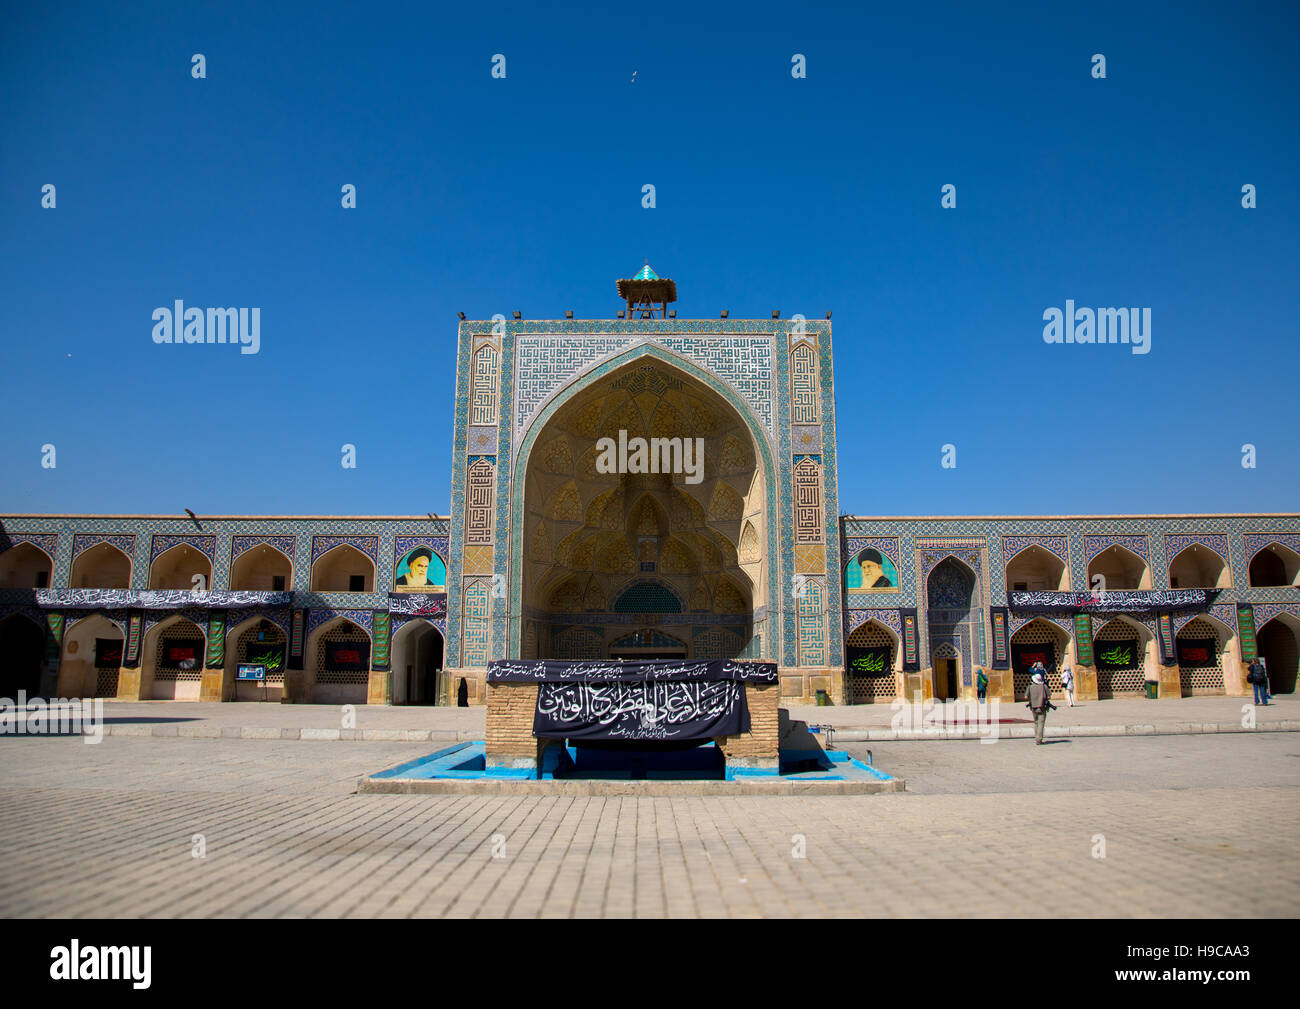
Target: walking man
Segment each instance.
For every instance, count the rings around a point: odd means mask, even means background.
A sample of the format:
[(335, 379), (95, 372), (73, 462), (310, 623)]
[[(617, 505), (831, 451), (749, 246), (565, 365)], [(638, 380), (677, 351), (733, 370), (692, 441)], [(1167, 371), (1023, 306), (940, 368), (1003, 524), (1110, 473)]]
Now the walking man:
[(988, 683), (988, 678), (982, 667), (977, 667), (976, 672), (976, 681), (978, 701), (981, 704), (985, 703)]
[(1028, 690), (1028, 706), (1034, 714), (1035, 726), (1035, 745), (1042, 745), (1047, 711), (1054, 708), (1050, 701), (1050, 695), (1043, 674), (1036, 666)]

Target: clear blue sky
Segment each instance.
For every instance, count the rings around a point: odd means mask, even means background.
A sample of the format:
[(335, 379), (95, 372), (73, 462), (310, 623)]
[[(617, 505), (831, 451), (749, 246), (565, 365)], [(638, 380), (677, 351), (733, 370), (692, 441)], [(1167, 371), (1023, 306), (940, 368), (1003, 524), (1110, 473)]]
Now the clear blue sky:
[[(1086, 3), (1067, 13), (1053, 5), (851, 5), (825, 13), (808, 4), (613, 4), (587, 10), (530, 4), (40, 4), (10, 6), (0, 38), (0, 308), (5, 393), (0, 403), (0, 512), (438, 513), (448, 509), (457, 310), (478, 319), (519, 308), (527, 318), (614, 316), (614, 281), (649, 263), (678, 282), (681, 318), (834, 312), (841, 510), (863, 514), (1275, 511), (1300, 507), (1297, 160), (1300, 71), (1297, 5)], [(151, 312), (180, 298), (191, 306), (260, 306), (262, 352), (153, 344)], [(1065, 304), (1152, 308), (1152, 351), (1044, 344), (1042, 312)], [(358, 446), (358, 469), (339, 467), (342, 443)], [(358, 209), (340, 209), (342, 184), (358, 186)], [(957, 209), (940, 209), (940, 186), (957, 186)], [(642, 184), (657, 185), (657, 209), (641, 209)], [(206, 54), (207, 79), (191, 78), (191, 54)], [(57, 209), (39, 207), (43, 184), (57, 185)], [(942, 444), (957, 445), (957, 469), (940, 467)], [(807, 56), (807, 79), (791, 78), (791, 54)], [(1091, 54), (1105, 54), (1107, 79), (1092, 79)], [(1258, 209), (1241, 208), (1243, 184), (1256, 185)], [(506, 54), (507, 79), (490, 77), (494, 53)], [(1243, 442), (1257, 446), (1257, 468), (1241, 467)], [(40, 467), (44, 443), (56, 445), (57, 469)]]

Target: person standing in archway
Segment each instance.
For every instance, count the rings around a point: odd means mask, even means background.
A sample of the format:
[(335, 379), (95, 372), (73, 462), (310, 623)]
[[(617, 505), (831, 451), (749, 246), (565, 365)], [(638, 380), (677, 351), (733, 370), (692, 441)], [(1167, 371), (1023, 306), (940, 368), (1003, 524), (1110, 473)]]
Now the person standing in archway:
[(1072, 707), (1075, 706), (1075, 698), (1074, 694), (1075, 688), (1073, 677), (1068, 661), (1063, 664), (1061, 676), (1063, 688), (1066, 694), (1068, 705)]
[(976, 682), (978, 702), (981, 704), (985, 703), (988, 684), (988, 678), (982, 667), (976, 666)]

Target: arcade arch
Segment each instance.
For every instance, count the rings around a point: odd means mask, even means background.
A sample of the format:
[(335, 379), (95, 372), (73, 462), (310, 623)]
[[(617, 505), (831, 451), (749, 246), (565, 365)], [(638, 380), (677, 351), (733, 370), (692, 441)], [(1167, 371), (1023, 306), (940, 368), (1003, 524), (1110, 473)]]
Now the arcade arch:
[(1049, 591), (1067, 591), (1066, 564), (1051, 551), (1037, 544), (1030, 544), (1014, 556), (1007, 564), (1005, 570), (1005, 585), (1010, 590)]
[(375, 566), (369, 557), (349, 544), (340, 544), (321, 555), (311, 567), (311, 591), (334, 592), (372, 592), (374, 587)]
[(212, 588), (212, 564), (203, 553), (189, 544), (180, 543), (162, 552), (154, 561), (150, 569), (149, 589), (154, 590), (191, 590), (207, 591)]
[(0, 554), (0, 588), (46, 588), (50, 586), (53, 564), (52, 559), (43, 550), (31, 543), (20, 543)]
[[(1100, 588), (1106, 591), (1145, 590), (1152, 588), (1150, 569), (1144, 560), (1135, 553), (1118, 544), (1114, 544), (1096, 555), (1088, 565), (1087, 574), (1089, 589)], [(1098, 574), (1105, 580), (1100, 583), (1096, 581)]]
[(1184, 549), (1169, 563), (1169, 587), (1178, 589), (1195, 588), (1213, 589), (1230, 587), (1230, 574), (1228, 565), (1218, 553), (1202, 544), (1192, 544)]
[(263, 543), (244, 551), (232, 562), (229, 578), (229, 588), (233, 590), (254, 591), (285, 591), (292, 585), (292, 563), (289, 557), (275, 547)]
[(1136, 695), (1144, 692), (1145, 682), (1158, 680), (1154, 635), (1146, 626), (1126, 616), (1120, 615), (1111, 619), (1094, 637), (1093, 649), (1097, 672), (1098, 695), (1101, 699), (1123, 695)]
[(121, 665), (124, 637), (123, 628), (102, 614), (95, 613), (70, 623), (65, 630), (58, 679), (57, 692), (60, 697), (99, 697), (112, 698), (117, 695), (118, 679)]
[(70, 577), (70, 588), (126, 589), (131, 586), (132, 562), (124, 552), (112, 544), (101, 542), (82, 551), (73, 562)]

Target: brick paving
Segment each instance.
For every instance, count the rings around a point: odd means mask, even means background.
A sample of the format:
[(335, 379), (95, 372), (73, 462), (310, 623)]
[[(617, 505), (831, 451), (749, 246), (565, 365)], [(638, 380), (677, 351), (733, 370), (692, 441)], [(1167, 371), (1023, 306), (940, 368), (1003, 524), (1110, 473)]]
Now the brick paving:
[[(1018, 741), (872, 744), (876, 765), (909, 779), (909, 793), (861, 797), (705, 798), (398, 796), (352, 794), (357, 777), (414, 756), (412, 744), (109, 738), (92, 747), (72, 738), (0, 738), (0, 916), (119, 916), (841, 917), (852, 916), (1294, 916), (1300, 908), (1300, 871), (1292, 853), (1300, 822), (1300, 735), (1271, 733), (1258, 735), (1072, 739), (1040, 748)], [(206, 858), (191, 857), (194, 834), (205, 835)], [(1098, 834), (1105, 837), (1106, 858), (1092, 857)], [(803, 836), (807, 857), (791, 857), (798, 834)]]

